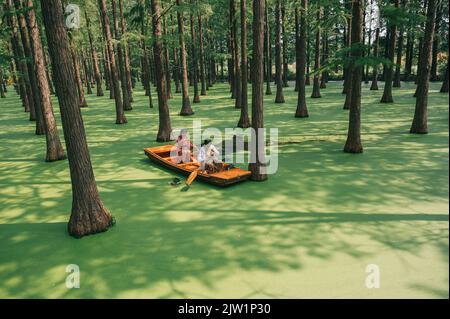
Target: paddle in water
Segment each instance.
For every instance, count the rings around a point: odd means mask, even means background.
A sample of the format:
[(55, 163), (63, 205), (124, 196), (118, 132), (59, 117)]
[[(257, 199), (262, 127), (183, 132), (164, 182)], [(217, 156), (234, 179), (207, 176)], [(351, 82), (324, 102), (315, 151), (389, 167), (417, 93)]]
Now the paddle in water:
[(191, 185), (198, 175), (198, 171), (200, 170), (197, 169), (193, 171), (189, 176), (186, 181), (186, 186), (190, 187), (189, 186)]

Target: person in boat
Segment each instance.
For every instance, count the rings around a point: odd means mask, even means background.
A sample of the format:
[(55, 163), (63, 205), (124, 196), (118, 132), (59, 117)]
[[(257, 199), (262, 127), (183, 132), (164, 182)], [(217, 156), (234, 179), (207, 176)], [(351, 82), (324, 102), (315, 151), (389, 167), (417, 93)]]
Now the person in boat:
[(195, 147), (195, 145), (190, 141), (189, 137), (189, 133), (187, 129), (182, 129), (179, 136), (178, 136), (176, 140), (174, 152), (175, 154), (176, 155), (172, 156), (173, 160), (176, 164), (187, 163), (195, 161), (193, 155), (193, 151)]
[(215, 173), (223, 170), (224, 164), (219, 158), (220, 153), (217, 149), (213, 144), (211, 139), (205, 139), (203, 142), (198, 155), (198, 159), (197, 159), (200, 164), (200, 171), (205, 171), (208, 173)]

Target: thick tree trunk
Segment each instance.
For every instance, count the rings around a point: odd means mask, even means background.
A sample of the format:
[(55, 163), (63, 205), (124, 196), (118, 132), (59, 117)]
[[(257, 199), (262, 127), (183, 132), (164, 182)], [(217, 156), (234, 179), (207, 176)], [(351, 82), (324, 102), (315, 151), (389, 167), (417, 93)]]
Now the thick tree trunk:
[(276, 5), (275, 13), (276, 23), (276, 29), (275, 52), (275, 59), (276, 77), (275, 75), (276, 89), (277, 87), (276, 94), (275, 103), (284, 103), (285, 101), (283, 91), (283, 77), (282, 72), (283, 74), (282, 63), (282, 46), (281, 48), (282, 37), (281, 4), (282, 0), (277, 0)]
[(90, 27), (90, 20), (86, 9), (85, 14), (86, 22), (86, 26), (88, 34), (90, 48), (92, 63), (94, 75), (96, 83), (96, 90), (97, 96), (104, 96), (103, 90), (102, 87), (102, 79), (100, 74), (100, 70), (98, 62), (97, 53), (94, 45), (93, 36)]
[(184, 22), (183, 13), (181, 10), (182, 0), (177, 0), (177, 4), (178, 8), (177, 13), (178, 31), (179, 35), (180, 56), (181, 74), (182, 99), (182, 105), (181, 110), (179, 114), (185, 116), (194, 114), (190, 103), (188, 90), (189, 86), (187, 72), (187, 68), (186, 51), (184, 37)]
[(295, 117), (299, 117), (301, 118), (309, 116), (306, 101), (305, 75), (306, 63), (306, 32), (307, 28), (306, 17), (308, 13), (308, 0), (301, 0), (300, 9), (300, 18), (299, 33), (297, 51), (296, 53), (298, 58), (297, 60), (299, 65), (297, 69), (298, 75), (297, 74), (298, 88), (298, 96), (297, 107)]
[(44, 62), (44, 55), (39, 30), (36, 19), (35, 12), (32, 0), (27, 0), (27, 19), (31, 45), (32, 47), (34, 64), (35, 68), (34, 70), (37, 79), (37, 83), (39, 88), (41, 111), (43, 115), (44, 125), (46, 137), (46, 161), (55, 161), (65, 159), (65, 156), (63, 148), (59, 138), (58, 131), (53, 111), (50, 90), (48, 83), (47, 75)]
[(414, 119), (409, 133), (424, 134), (428, 133), (427, 117), (428, 113), (427, 110), (430, 67), (430, 63), (432, 51), (432, 45), (435, 27), (436, 9), (436, 4), (437, 0), (428, 0), (427, 14), (427, 18), (422, 46), (421, 59), (418, 72), (418, 81), (416, 93), (416, 101)]
[(122, 93), (122, 104), (124, 110), (132, 110), (132, 108), (128, 90), (127, 77), (125, 66), (124, 57), (124, 47), (121, 42), (121, 36), (119, 32), (119, 21), (117, 11), (117, 4), (116, 0), (111, 0), (113, 23), (114, 37), (117, 42), (116, 48), (117, 52), (118, 66), (118, 70), (120, 77), (120, 82)]
[[(242, 128), (246, 128), (250, 127), (250, 123), (248, 111), (248, 96), (247, 92), (248, 86), (247, 51), (247, 38), (246, 15), (246, 0), (240, 0), (241, 16), (241, 67), (242, 77), (241, 86), (242, 84), (241, 91), (242, 96), (241, 99), (241, 109), (240, 118), (237, 126)], [(264, 51), (263, 53), (262, 59), (263, 61)]]
[(116, 110), (116, 124), (124, 124), (128, 122), (125, 116), (124, 111), (121, 91), (119, 77), (119, 73), (117, 67), (112, 40), (109, 17), (107, 14), (106, 5), (106, 0), (98, 0), (100, 10), (100, 14), (104, 28), (105, 34), (105, 39), (107, 47), (107, 52), (109, 60), (111, 86), (112, 91), (114, 91), (114, 95)]
[(255, 145), (254, 149), (252, 151), (252, 163), (249, 164), (249, 169), (251, 172), (251, 179), (255, 181), (263, 181), (268, 179), (265, 168), (265, 161), (264, 156), (265, 152), (264, 147), (265, 145), (264, 134), (258, 130), (264, 128), (263, 107), (264, 81), (263, 61), (264, 31), (264, 9), (265, 5), (264, 0), (253, 0), (253, 50), (252, 67), (253, 71), (252, 82), (252, 126), (254, 130), (252, 141)]
[(70, 58), (71, 53), (64, 24), (63, 8), (60, 0), (40, 0), (52, 64), (59, 67), (54, 67), (55, 85), (60, 107), (63, 127), (69, 162), (72, 186), (72, 211), (68, 227), (69, 234), (75, 237), (79, 237), (105, 231), (114, 223), (112, 217), (103, 204), (99, 196), (91, 163), (82, 118), (80, 111), (73, 64)]
[[(375, 65), (373, 68), (372, 79), (370, 90), (378, 90), (378, 65)], [(378, 28), (377, 27), (376, 32), (375, 40), (374, 51), (373, 55), (375, 59), (376, 58), (378, 57), (379, 43), (379, 37), (380, 29)]]
[[(198, 87), (198, 64), (197, 55), (196, 40), (196, 36), (194, 20), (193, 14), (191, 14), (190, 17), (191, 39), (191, 48), (192, 64), (192, 68), (191, 73), (192, 71), (193, 80), (194, 92), (193, 103), (200, 103), (200, 99)], [(191, 0), (191, 4), (192, 4), (192, 0)]]
[(198, 21), (199, 41), (200, 65), (200, 72), (201, 90), (200, 95), (207, 95), (206, 88), (205, 64), (205, 60), (204, 58), (205, 54), (204, 47), (203, 23), (201, 14), (199, 14), (198, 17)]
[(27, 63), (28, 77), (30, 81), (31, 90), (32, 96), (34, 103), (34, 110), (36, 118), (36, 129), (35, 131), (36, 135), (41, 135), (45, 134), (45, 129), (43, 119), (42, 108), (40, 104), (40, 95), (35, 72), (34, 73), (33, 53), (31, 47), (30, 42), (25, 16), (22, 12), (24, 11), (20, 0), (15, 0), (14, 2), (16, 10), (18, 24), (20, 32), (24, 54), (27, 59)]
[[(361, 64), (354, 61), (362, 57), (362, 48), (357, 48), (352, 50), (351, 54), (352, 56), (349, 72), (352, 72), (351, 81), (352, 79), (351, 90), (351, 102), (349, 116), (349, 123), (347, 140), (344, 148), (344, 152), (351, 153), (363, 153), (363, 147), (361, 141), (360, 131), (361, 101), (361, 90), (362, 74), (363, 68)], [(352, 17), (351, 40), (352, 44), (361, 44), (362, 40), (362, 26), (363, 14), (364, 0), (353, 0)]]
[[(395, 54), (396, 41), (397, 35), (397, 25), (395, 21), (390, 21), (390, 33), (388, 51), (388, 58), (391, 64), (385, 66), (385, 83), (384, 88), (383, 95), (379, 103), (393, 103), (392, 91), (393, 77), (393, 66)], [(399, 8), (400, 0), (393, 0), (396, 8)]]
[(270, 27), (268, 15), (268, 11), (267, 0), (265, 0), (265, 43), (266, 65), (266, 89), (265, 94), (268, 95), (272, 95), (271, 87), (272, 73), (272, 57), (271, 50), (270, 31)]
[(161, 21), (160, 6), (158, 0), (151, 0), (153, 35), (153, 48), (156, 77), (156, 82), (158, 95), (159, 117), (159, 128), (157, 136), (157, 142), (166, 142), (171, 140), (171, 125), (167, 94), (165, 74), (163, 68), (163, 49), (161, 40), (162, 32)]

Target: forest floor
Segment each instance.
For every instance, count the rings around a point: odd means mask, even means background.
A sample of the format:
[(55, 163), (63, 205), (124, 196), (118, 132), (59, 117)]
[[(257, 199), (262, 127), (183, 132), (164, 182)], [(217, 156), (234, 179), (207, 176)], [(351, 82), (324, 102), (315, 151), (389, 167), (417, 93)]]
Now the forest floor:
[[(0, 100), (0, 298), (220, 298), (224, 297), (251, 298), (359, 297), (364, 298), (434, 297), (449, 298), (449, 231), (449, 126), (448, 95), (437, 92), (441, 83), (432, 83), (429, 102), (429, 135), (408, 135), (414, 111), (414, 84), (409, 83), (394, 91), (395, 104), (379, 104), (382, 91), (370, 91), (364, 84), (362, 110), (362, 137), (365, 153), (357, 155), (343, 153), (349, 114), (343, 110), (342, 84), (330, 82), (319, 100), (307, 97), (310, 119), (294, 119), (297, 96), (292, 85), (285, 89), (286, 104), (273, 104), (274, 95), (265, 97), (265, 122), (267, 127), (279, 128), (280, 141), (299, 142), (279, 145), (279, 170), (264, 183), (248, 182), (222, 189), (196, 182), (187, 193), (167, 183), (177, 175), (152, 164), (143, 153), (143, 148), (155, 145), (158, 119), (156, 97), (154, 92), (155, 108), (150, 109), (142, 90), (135, 92), (134, 110), (126, 113), (128, 124), (120, 126), (115, 124), (114, 102), (106, 97), (87, 96), (89, 107), (82, 110), (94, 169), (102, 199), (117, 221), (117, 225), (105, 233), (78, 239), (68, 237), (66, 229), (71, 207), (71, 187), (67, 161), (45, 163), (45, 138), (34, 136), (34, 127), (11, 88), (7, 99)], [(234, 128), (239, 116), (225, 84), (217, 84), (193, 107), (196, 113), (193, 117), (179, 117), (180, 94), (170, 100), (173, 127), (192, 127), (192, 119), (201, 119), (204, 127)], [(66, 289), (67, 264), (79, 265), (81, 273), (81, 288)], [(380, 272), (380, 288), (366, 288), (366, 266), (376, 264)], [(58, 124), (61, 131), (59, 110), (55, 101)]]

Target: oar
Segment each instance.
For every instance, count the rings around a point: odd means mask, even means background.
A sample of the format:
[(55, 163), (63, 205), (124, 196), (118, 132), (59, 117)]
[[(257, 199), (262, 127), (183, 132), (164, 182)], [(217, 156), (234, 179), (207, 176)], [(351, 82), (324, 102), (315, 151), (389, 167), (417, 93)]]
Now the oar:
[(194, 170), (192, 173), (191, 172), (187, 180), (186, 181), (186, 185), (189, 186), (191, 185), (198, 175), (199, 169)]

